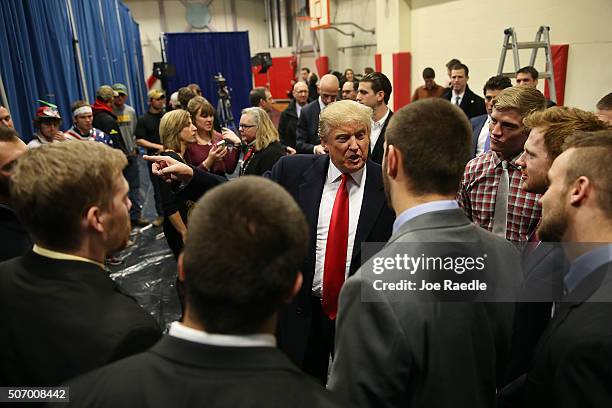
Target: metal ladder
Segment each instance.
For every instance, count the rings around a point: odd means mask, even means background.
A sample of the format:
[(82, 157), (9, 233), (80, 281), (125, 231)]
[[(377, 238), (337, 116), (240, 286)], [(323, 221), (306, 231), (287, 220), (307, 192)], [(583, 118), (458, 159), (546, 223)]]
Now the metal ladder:
[[(519, 60), (519, 49), (532, 49), (529, 66), (534, 66), (538, 49), (543, 48), (545, 52), (546, 70), (538, 73), (539, 77), (547, 80), (551, 100), (556, 103), (556, 91), (550, 44), (550, 39), (549, 35), (550, 27), (546, 26), (540, 26), (533, 42), (518, 42), (516, 33), (513, 27), (508, 28), (504, 30), (505, 34), (497, 75), (502, 75), (509, 78), (515, 78), (516, 72), (521, 68)], [(512, 49), (514, 62), (514, 72), (503, 72), (504, 65), (507, 51)]]

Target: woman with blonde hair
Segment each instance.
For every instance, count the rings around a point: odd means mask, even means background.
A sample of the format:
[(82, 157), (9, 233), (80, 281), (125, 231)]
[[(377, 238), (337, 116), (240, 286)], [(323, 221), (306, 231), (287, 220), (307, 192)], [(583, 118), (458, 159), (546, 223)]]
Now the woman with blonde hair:
[[(182, 109), (178, 109), (169, 112), (164, 115), (161, 120), (159, 130), (160, 138), (164, 148), (160, 155), (168, 156), (185, 163), (184, 156), (187, 146), (196, 142), (196, 128), (192, 123), (191, 118), (188, 112)], [(182, 250), (187, 231), (188, 202), (180, 200), (173, 194), (172, 185), (167, 183), (162, 183), (161, 187), (162, 205), (164, 213), (164, 220), (163, 229), (167, 242), (176, 259)]]
[(192, 123), (197, 127), (196, 139), (196, 143), (189, 145), (185, 153), (185, 159), (187, 163), (194, 166), (198, 166), (206, 170), (219, 175), (231, 174), (235, 169), (238, 161), (239, 151), (241, 140), (231, 131), (224, 129), (223, 134), (217, 132), (213, 129), (214, 115), (214, 109), (210, 103), (204, 98), (200, 96), (196, 96), (189, 101), (187, 109), (191, 116)]
[(239, 128), (241, 137), (248, 147), (248, 150), (244, 157), (240, 173), (242, 175), (261, 175), (272, 168), (279, 159), (286, 154), (285, 148), (281, 145), (278, 132), (274, 126), (267, 113), (262, 109), (258, 107), (251, 107), (243, 110), (241, 115)]

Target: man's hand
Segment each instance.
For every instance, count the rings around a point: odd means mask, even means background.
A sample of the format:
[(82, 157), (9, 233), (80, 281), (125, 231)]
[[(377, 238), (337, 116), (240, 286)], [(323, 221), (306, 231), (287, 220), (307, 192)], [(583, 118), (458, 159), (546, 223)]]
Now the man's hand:
[(67, 139), (63, 132), (59, 131), (58, 131), (53, 134), (53, 140), (56, 141), (63, 141), (67, 140)]
[(316, 145), (314, 149), (314, 154), (318, 155), (322, 155), (327, 153), (322, 145)]
[(148, 161), (152, 162), (152, 173), (162, 178), (164, 181), (169, 182), (173, 180), (178, 180), (184, 182), (189, 182), (193, 176), (193, 170), (190, 166), (168, 156), (152, 156), (144, 155), (143, 158)]
[(295, 149), (289, 146), (285, 146), (286, 153), (289, 155), (295, 155), (297, 153)]

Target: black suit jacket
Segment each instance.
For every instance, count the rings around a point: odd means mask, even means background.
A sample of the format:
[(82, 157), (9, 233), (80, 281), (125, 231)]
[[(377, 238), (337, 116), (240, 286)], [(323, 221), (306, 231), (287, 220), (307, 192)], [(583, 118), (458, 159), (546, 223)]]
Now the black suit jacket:
[(384, 150), (385, 132), (393, 114), (393, 112), (389, 110), (389, 115), (386, 120), (384, 124), (379, 137), (375, 145), (370, 147), (370, 159), (378, 164), (382, 164), (383, 154), (384, 156)]
[(319, 103), (319, 99), (317, 98), (303, 108), (297, 123), (296, 138), (296, 149), (298, 153), (313, 154), (313, 150), (315, 146), (320, 144), (320, 140), (318, 132), (320, 108)]
[(278, 129), (281, 143), (286, 146), (294, 148), (296, 147), (296, 134), (297, 128), (298, 118), (295, 99), (293, 99), (286, 108), (281, 114)]
[(6, 205), (0, 203), (0, 262), (20, 256), (30, 251), (32, 247), (32, 242), (28, 233), (24, 228), (13, 209)]
[(149, 350), (95, 371), (70, 382), (70, 404), (57, 404), (58, 407), (72, 406), (77, 407), (202, 407), (338, 407), (331, 394), (294, 366), (278, 349), (270, 347), (228, 347), (200, 344), (169, 336), (165, 336)]
[(481, 115), (471, 118), (470, 121), (472, 128), (473, 133), (472, 142), (472, 158), (476, 157), (476, 152), (480, 133), (484, 125), (487, 120), (488, 114), (485, 113), (484, 115)]
[(264, 149), (253, 154), (252, 158), (245, 164), (244, 175), (261, 175), (270, 170), (279, 159), (286, 154), (285, 148), (278, 142), (273, 142)]
[(155, 320), (130, 297), (122, 293), (104, 270), (95, 264), (79, 261), (50, 259), (30, 252), (24, 256), (0, 263), (0, 313), (3, 323), (0, 332), (0, 384), (9, 386), (52, 386), (115, 360), (146, 350), (159, 339), (161, 332)]
[(612, 328), (610, 323), (612, 315), (612, 263), (607, 263), (586, 277), (557, 307), (553, 318), (549, 323), (538, 344), (528, 374), (517, 379), (503, 390), (500, 396), (501, 407), (612, 407)]
[[(466, 85), (466, 89), (463, 97), (459, 106), (469, 118), (475, 117), (480, 115), (487, 114), (485, 104), (483, 98), (477, 95), (470, 90), (469, 86)], [(452, 88), (448, 88), (441, 97), (451, 101), (452, 95)]]

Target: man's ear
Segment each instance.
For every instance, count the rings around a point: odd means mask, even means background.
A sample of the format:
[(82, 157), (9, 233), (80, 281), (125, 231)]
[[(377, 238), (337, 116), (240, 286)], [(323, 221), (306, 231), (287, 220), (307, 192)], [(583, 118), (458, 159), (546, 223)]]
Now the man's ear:
[(570, 194), (570, 204), (575, 207), (583, 205), (585, 201), (591, 196), (592, 184), (589, 179), (585, 176), (581, 176), (575, 180), (569, 190)]
[(302, 272), (298, 271), (290, 294), (285, 301), (286, 304), (292, 303), (291, 302), (299, 292), (302, 286), (303, 282), (303, 277)]
[(102, 233), (105, 232), (104, 226), (101, 219), (102, 217), (102, 210), (97, 206), (93, 206), (86, 210), (85, 216), (82, 219), (82, 223), (84, 227), (93, 229), (98, 232)]
[(320, 143), (324, 148), (327, 153), (328, 151), (327, 138), (322, 136), (320, 136)]
[(178, 278), (180, 282), (185, 282), (185, 274), (183, 264), (183, 254), (182, 252), (179, 256), (177, 264), (178, 274)]
[(389, 178), (394, 179), (397, 177), (401, 158), (401, 153), (392, 145), (388, 145), (387, 151), (386, 164), (386, 171)]
[(377, 99), (379, 101), (384, 101), (385, 94), (384, 91), (381, 90), (376, 93)]

